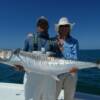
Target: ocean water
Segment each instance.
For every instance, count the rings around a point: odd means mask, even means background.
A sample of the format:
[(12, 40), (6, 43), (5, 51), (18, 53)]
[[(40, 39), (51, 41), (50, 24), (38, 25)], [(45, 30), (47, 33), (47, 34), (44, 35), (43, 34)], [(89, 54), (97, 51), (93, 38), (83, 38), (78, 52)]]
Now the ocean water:
[[(100, 70), (97, 69), (97, 68), (94, 68), (90, 69), (86, 69), (78, 71), (78, 78), (77, 87), (77, 91), (88, 93), (93, 94), (100, 95)], [(18, 83), (22, 84), (23, 82), (23, 80), (24, 72), (19, 72), (15, 70), (15, 69), (11, 67), (6, 65), (0, 64), (0, 82)], [(81, 50), (80, 53), (80, 59), (86, 61), (90, 61), (94, 62), (98, 60), (100, 60), (100, 50)]]
[[(77, 91), (88, 93), (100, 95), (100, 70), (96, 68), (91, 68), (93, 69), (86, 69), (78, 71), (78, 78)], [(93, 62), (100, 61), (100, 50), (81, 50), (80, 53), (80, 59), (84, 61), (89, 61)]]

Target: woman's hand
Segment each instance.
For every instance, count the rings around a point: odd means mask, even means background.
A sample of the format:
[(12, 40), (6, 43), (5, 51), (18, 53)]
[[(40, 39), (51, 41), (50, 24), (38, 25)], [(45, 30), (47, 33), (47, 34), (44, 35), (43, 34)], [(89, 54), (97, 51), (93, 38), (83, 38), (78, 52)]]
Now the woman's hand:
[(79, 70), (75, 67), (73, 67), (69, 72), (69, 73), (74, 74)]
[(62, 39), (58, 37), (57, 40), (57, 44), (60, 50), (62, 51), (63, 49), (64, 39)]
[(59, 45), (63, 46), (64, 42), (64, 40), (63, 39), (59, 39), (58, 42)]

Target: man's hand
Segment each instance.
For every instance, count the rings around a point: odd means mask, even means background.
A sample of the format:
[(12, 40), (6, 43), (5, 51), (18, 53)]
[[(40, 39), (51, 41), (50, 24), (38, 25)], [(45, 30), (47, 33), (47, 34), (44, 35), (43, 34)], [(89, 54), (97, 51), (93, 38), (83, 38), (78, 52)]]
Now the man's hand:
[(75, 67), (73, 67), (69, 72), (69, 73), (74, 74), (79, 70)]
[(15, 65), (15, 69), (18, 71), (24, 71), (24, 67), (20, 65)]

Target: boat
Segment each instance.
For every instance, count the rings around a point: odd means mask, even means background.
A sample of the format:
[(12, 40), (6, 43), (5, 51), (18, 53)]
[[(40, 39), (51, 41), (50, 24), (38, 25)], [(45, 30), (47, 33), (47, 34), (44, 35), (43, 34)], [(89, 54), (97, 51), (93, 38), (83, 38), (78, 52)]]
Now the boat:
[[(10, 83), (0, 83), (0, 100), (25, 100), (24, 93), (24, 84), (20, 84)], [(77, 92), (75, 94), (75, 100), (100, 100), (100, 96), (90, 94)], [(58, 100), (64, 100), (64, 94), (63, 96), (64, 92), (63, 90), (62, 90), (58, 98)]]

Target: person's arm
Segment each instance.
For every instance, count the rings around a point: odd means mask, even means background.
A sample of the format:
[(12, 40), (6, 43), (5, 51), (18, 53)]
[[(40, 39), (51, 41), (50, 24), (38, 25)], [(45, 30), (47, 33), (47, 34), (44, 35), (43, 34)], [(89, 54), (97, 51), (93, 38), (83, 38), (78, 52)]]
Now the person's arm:
[[(77, 60), (78, 59), (79, 49), (79, 44), (77, 40), (73, 45), (73, 46), (69, 47), (71, 46), (68, 47), (68, 45), (64, 40), (60, 40), (60, 44), (61, 44), (59, 47), (61, 51), (64, 58), (66, 59)], [(72, 66), (74, 67), (70, 70), (70, 73), (76, 73), (78, 69), (77, 70), (76, 66)]]
[(27, 38), (24, 43), (24, 49), (22, 50), (27, 51), (28, 51), (29, 45)]
[[(76, 45), (75, 43), (72, 49), (72, 52), (70, 56), (72, 58), (75, 60), (78, 60), (79, 58), (79, 44), (77, 40)], [(76, 66), (72, 66), (74, 67), (70, 70), (70, 73), (76, 73), (78, 69), (77, 70)]]

